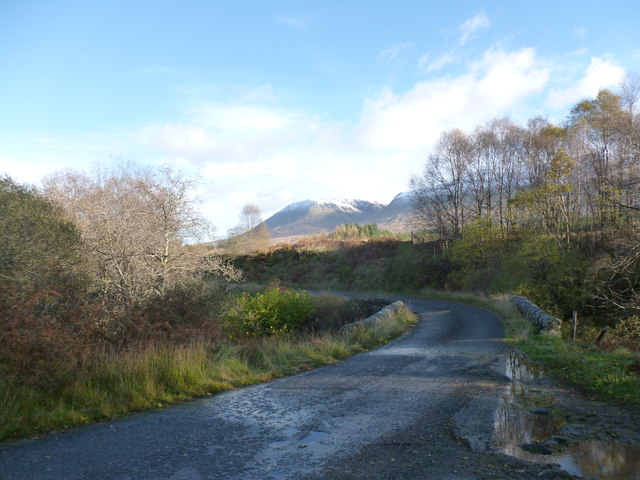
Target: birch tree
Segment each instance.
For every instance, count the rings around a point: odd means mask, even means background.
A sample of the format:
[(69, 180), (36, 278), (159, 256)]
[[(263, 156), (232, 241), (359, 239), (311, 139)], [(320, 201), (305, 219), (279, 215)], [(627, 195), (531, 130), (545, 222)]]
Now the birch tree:
[(467, 202), (468, 190), (465, 186), (468, 171), (473, 155), (473, 146), (469, 137), (459, 130), (452, 130), (442, 134), (436, 146), (433, 154), (429, 156), (422, 175), (411, 178), (411, 187), (414, 192), (417, 218), (421, 220), (425, 227), (436, 228), (441, 238), (458, 238), (463, 235), (468, 207)]

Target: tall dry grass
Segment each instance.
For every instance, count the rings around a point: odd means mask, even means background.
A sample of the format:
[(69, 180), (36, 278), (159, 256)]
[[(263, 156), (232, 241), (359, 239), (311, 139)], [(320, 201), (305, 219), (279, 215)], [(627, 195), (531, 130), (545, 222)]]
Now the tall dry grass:
[(159, 343), (132, 344), (125, 350), (98, 349), (93, 352), (83, 372), (71, 383), (59, 389), (45, 390), (17, 383), (0, 382), (0, 440), (16, 438), (118, 416), (134, 411), (159, 407), (190, 398), (266, 381), (305, 370), (336, 362), (348, 356), (380, 345), (403, 333), (416, 322), (415, 316), (406, 309), (387, 321), (368, 328), (357, 328), (345, 334), (329, 333), (248, 338), (236, 343), (221, 341), (216, 343), (203, 339), (197, 339), (185, 344)]

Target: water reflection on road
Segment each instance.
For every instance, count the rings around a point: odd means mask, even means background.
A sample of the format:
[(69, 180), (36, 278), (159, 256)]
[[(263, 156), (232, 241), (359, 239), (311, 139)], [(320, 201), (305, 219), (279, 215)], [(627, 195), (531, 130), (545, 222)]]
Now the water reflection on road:
[[(615, 440), (586, 439), (579, 436), (585, 433), (584, 426), (577, 424), (567, 424), (564, 417), (553, 414), (553, 406), (536, 411), (531, 398), (539, 398), (538, 392), (532, 391), (529, 384), (544, 373), (543, 369), (527, 360), (516, 352), (511, 352), (507, 368), (507, 374), (512, 380), (501, 400), (495, 417), (494, 445), (507, 454), (527, 461), (548, 464), (557, 464), (569, 473), (604, 480), (640, 480), (640, 446), (623, 443)], [(530, 453), (522, 448), (523, 445), (543, 446), (548, 448), (549, 454)]]

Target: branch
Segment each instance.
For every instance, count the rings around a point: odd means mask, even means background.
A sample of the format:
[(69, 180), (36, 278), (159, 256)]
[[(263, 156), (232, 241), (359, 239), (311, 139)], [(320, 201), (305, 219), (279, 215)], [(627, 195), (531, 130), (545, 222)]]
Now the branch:
[(630, 210), (640, 211), (640, 207), (631, 205), (626, 205), (619, 202), (616, 202), (619, 207), (621, 208), (632, 209)]

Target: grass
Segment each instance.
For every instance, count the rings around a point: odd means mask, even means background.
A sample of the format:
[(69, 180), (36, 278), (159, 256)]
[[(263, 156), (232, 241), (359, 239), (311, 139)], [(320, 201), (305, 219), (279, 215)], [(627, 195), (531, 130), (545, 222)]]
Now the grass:
[(70, 385), (56, 392), (38, 390), (0, 381), (0, 441), (18, 438), (123, 415), (134, 411), (152, 409), (191, 398), (266, 381), (335, 362), (354, 354), (374, 348), (391, 340), (406, 331), (417, 322), (416, 316), (406, 309), (393, 318), (365, 328), (359, 327), (343, 334), (321, 334), (298, 336), (278, 336), (248, 339), (238, 344), (227, 343), (215, 345), (199, 340), (183, 345), (150, 345), (118, 353), (98, 352), (84, 374)]
[(518, 345), (520, 349), (533, 359), (544, 365), (554, 377), (567, 381), (585, 391), (629, 403), (640, 403), (640, 376), (635, 373), (626, 371), (626, 367), (633, 362), (640, 359), (638, 354), (623, 348), (609, 351), (594, 346), (569, 342), (559, 338), (545, 335), (536, 335), (522, 340)]

